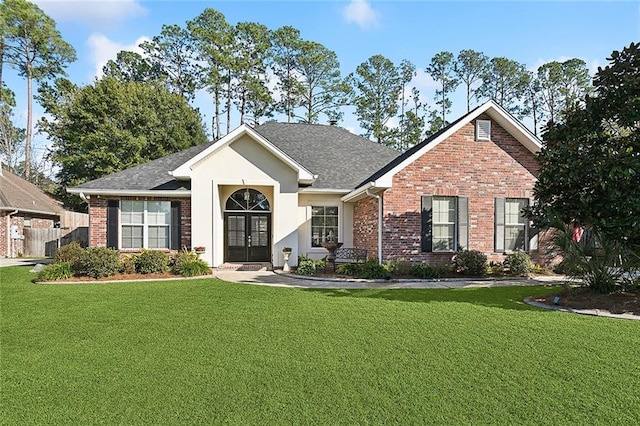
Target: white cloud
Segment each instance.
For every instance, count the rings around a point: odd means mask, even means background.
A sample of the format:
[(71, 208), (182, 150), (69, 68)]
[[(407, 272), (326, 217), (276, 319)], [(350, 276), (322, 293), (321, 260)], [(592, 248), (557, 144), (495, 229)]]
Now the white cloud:
[(148, 11), (140, 5), (137, 0), (33, 0), (42, 10), (58, 22), (76, 22), (84, 24), (94, 29), (104, 29), (118, 26), (127, 19), (146, 15)]
[(139, 37), (136, 41), (128, 45), (118, 43), (99, 33), (94, 33), (89, 36), (86, 43), (90, 49), (90, 55), (94, 65), (95, 77), (101, 77), (103, 74), (102, 69), (110, 59), (116, 60), (117, 53), (123, 50), (136, 52), (137, 53), (142, 54), (142, 50), (139, 46), (142, 42), (150, 40), (148, 37), (144, 36)]
[(371, 29), (378, 25), (379, 13), (373, 9), (367, 0), (351, 0), (347, 6), (343, 10), (343, 17), (350, 23), (355, 23), (363, 29)]

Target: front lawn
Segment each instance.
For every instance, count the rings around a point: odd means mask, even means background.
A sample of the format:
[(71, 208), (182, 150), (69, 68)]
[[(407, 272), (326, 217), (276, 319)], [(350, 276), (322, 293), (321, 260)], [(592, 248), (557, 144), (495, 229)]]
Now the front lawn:
[(529, 287), (432, 290), (308, 290), (232, 284), (212, 279), (162, 282), (58, 285), (31, 285), (29, 267), (0, 268), (0, 418), (2, 424), (178, 424), (195, 423), (218, 424), (430, 424), (492, 423), (507, 424), (635, 424), (640, 416), (640, 322), (581, 316), (532, 308), (520, 302), (525, 296), (549, 293), (549, 288)]

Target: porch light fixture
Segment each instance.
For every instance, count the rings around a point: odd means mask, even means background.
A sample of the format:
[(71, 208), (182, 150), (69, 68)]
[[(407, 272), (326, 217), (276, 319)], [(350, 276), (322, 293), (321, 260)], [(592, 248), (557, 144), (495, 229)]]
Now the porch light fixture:
[(244, 200), (248, 202), (250, 199), (251, 195), (248, 188), (246, 188), (244, 193), (243, 196)]

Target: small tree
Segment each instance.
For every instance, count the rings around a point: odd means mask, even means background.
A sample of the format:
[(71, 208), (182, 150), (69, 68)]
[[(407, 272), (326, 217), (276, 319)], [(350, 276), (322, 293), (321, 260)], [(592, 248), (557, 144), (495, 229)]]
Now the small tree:
[(620, 52), (614, 51), (609, 59), (610, 64), (604, 68), (599, 68), (594, 80), (596, 96), (587, 96), (583, 105), (575, 104), (573, 109), (567, 110), (565, 121), (561, 123), (551, 123), (543, 135), (545, 145), (539, 157), (541, 169), (534, 191), (537, 202), (528, 213), (540, 227), (552, 227), (556, 218), (566, 224), (572, 221), (578, 226), (586, 227), (599, 236), (599, 245), (606, 244), (618, 250), (618, 255), (637, 260), (640, 252), (640, 186), (638, 180), (640, 173), (640, 70), (640, 44), (633, 43)]

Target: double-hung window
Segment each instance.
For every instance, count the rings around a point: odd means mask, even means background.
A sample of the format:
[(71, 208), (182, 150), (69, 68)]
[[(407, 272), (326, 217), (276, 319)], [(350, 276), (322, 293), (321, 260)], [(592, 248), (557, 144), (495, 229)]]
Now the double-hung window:
[(456, 238), (456, 197), (434, 197), (432, 198), (433, 220), (432, 251), (454, 251)]
[(134, 201), (122, 200), (120, 206), (121, 244), (121, 248), (126, 249), (138, 249), (142, 248), (153, 249), (170, 249), (171, 221), (171, 202), (167, 201)]
[(495, 252), (527, 251), (536, 249), (537, 241), (535, 230), (531, 229), (528, 221), (524, 214), (524, 209), (529, 206), (529, 199), (525, 198), (496, 198), (495, 203)]
[(452, 252), (462, 249), (466, 249), (468, 244), (468, 198), (464, 197), (446, 196), (423, 196), (421, 201), (422, 205), (421, 222), (422, 220), (422, 251), (427, 252)]
[(338, 225), (338, 206), (312, 206), (311, 226), (312, 242), (312, 247), (322, 247), (322, 243), (329, 241), (339, 242)]

